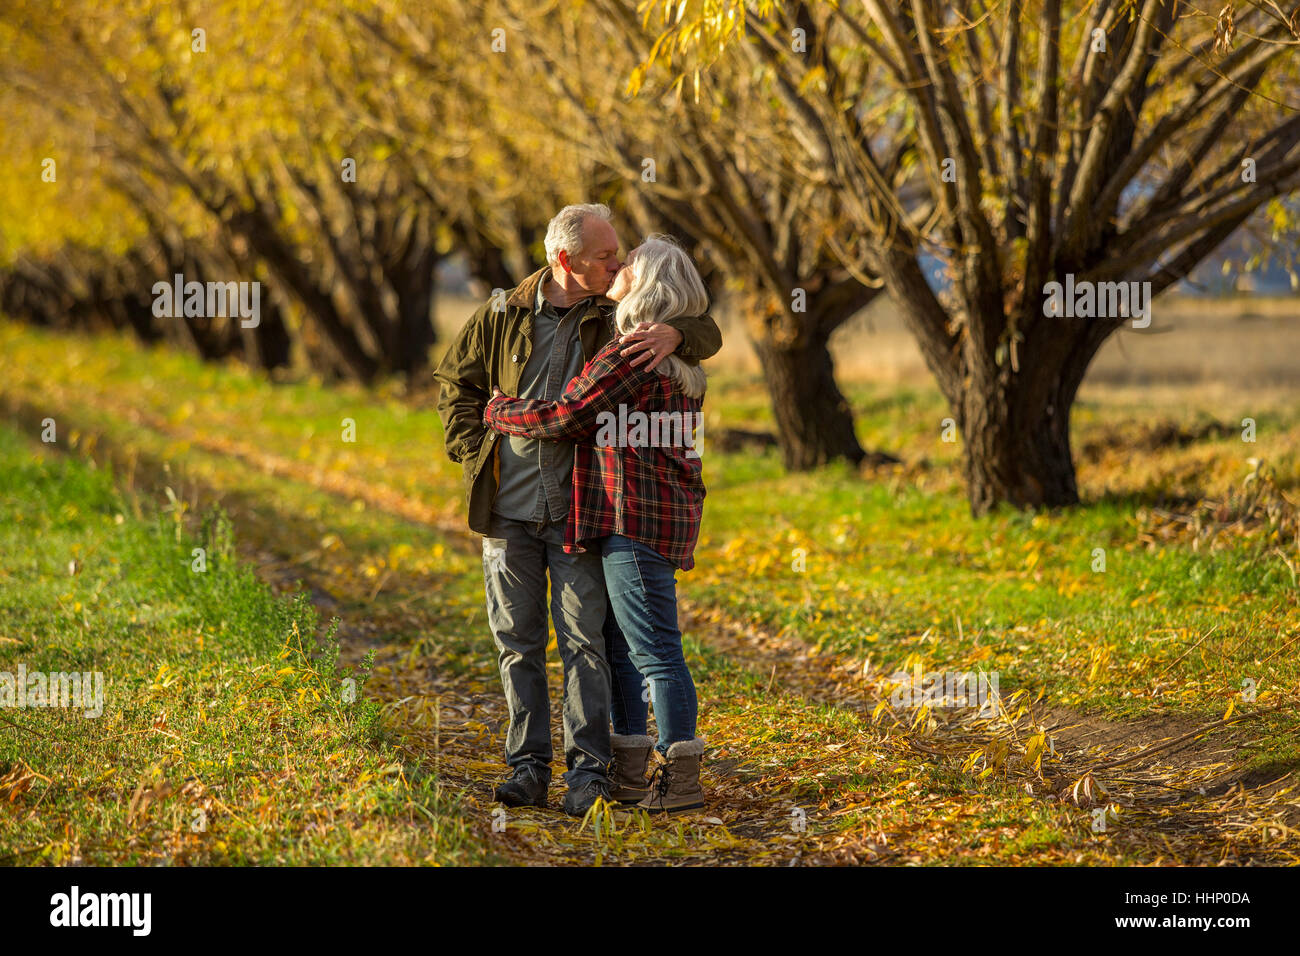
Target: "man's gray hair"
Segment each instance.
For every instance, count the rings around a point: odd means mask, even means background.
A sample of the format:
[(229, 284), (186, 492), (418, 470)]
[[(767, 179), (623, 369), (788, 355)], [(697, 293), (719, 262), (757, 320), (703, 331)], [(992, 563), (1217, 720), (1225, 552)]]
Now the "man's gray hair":
[(565, 206), (549, 223), (544, 243), (548, 266), (555, 267), (559, 264), (558, 255), (561, 250), (565, 251), (571, 259), (582, 252), (582, 237), (584, 224), (588, 217), (595, 217), (612, 223), (612, 214), (607, 205), (586, 203)]

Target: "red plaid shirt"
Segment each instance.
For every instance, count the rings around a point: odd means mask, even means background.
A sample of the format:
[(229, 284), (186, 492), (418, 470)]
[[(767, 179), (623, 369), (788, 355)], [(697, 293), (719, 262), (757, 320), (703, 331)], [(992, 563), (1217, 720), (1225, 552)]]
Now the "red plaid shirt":
[(545, 439), (576, 441), (572, 499), (566, 523), (564, 550), (585, 551), (584, 543), (615, 533), (645, 543), (683, 571), (693, 568), (705, 494), (700, 460), (691, 446), (693, 427), (700, 423), (701, 400), (686, 397), (667, 376), (633, 367), (620, 353), (617, 337), (591, 359), (556, 401), (495, 396), (485, 406), (484, 423), (499, 432)]

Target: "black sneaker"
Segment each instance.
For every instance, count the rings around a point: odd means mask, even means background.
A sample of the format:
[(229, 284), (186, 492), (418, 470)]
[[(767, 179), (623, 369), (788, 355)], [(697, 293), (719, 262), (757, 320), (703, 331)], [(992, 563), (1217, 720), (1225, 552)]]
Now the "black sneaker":
[(548, 783), (532, 766), (524, 765), (516, 768), (509, 779), (496, 787), (494, 796), (497, 801), (511, 807), (531, 806), (544, 808), (546, 803)]
[(603, 778), (590, 778), (576, 787), (570, 787), (564, 799), (563, 809), (566, 814), (577, 817), (583, 817), (598, 797), (608, 801), (610, 797), (610, 791), (608, 781)]

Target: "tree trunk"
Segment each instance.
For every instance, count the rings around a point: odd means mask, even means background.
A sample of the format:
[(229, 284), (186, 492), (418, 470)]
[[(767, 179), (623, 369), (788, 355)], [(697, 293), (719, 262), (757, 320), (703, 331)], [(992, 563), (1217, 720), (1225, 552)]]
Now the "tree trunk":
[(268, 302), (261, 307), (260, 321), (256, 327), (244, 327), (241, 321), (235, 320), (242, 345), (244, 361), (251, 366), (265, 371), (291, 365), (292, 339), (281, 311), (276, 305)]
[(406, 270), (399, 288), (399, 334), (396, 354), (392, 358), (396, 370), (404, 374), (409, 385), (414, 386), (427, 380), (430, 373), (429, 352), (436, 341), (434, 311), (437, 287), (436, 267), (439, 257), (430, 244), (410, 254), (416, 262)]
[(1023, 508), (1067, 506), (1077, 504), (1079, 500), (1070, 446), (1069, 417), (1074, 391), (1053, 386), (1048, 403), (1032, 407), (1020, 398), (1027, 389), (1017, 387), (1014, 377), (1007, 385), (1000, 381), (991, 388), (968, 387), (964, 392), (960, 424), (964, 444), (963, 471), (972, 515), (986, 515), (999, 501)]
[(763, 369), (771, 401), (785, 468), (792, 471), (805, 471), (839, 459), (846, 459), (857, 466), (866, 456), (856, 437), (851, 409), (835, 382), (832, 362), (825, 339), (815, 338), (785, 349), (759, 339), (753, 342)]

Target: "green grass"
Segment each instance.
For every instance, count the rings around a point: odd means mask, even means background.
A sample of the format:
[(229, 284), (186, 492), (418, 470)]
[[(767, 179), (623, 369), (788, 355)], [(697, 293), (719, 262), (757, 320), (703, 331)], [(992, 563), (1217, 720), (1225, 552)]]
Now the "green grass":
[[(846, 468), (753, 480), (753, 462), (715, 455), (701, 549), (688, 587), (692, 595), (737, 617), (792, 632), (824, 649), (872, 657), (884, 666), (907, 668), (914, 653), (936, 669), (977, 665), (1001, 671), (1004, 689), (1044, 686), (1059, 701), (1130, 713), (1167, 706), (1196, 711), (1223, 709), (1247, 676), (1261, 689), (1293, 686), (1300, 673), (1295, 654), (1264, 661), (1300, 625), (1295, 584), (1285, 564), (1247, 544), (1199, 553), (1178, 545), (1150, 548), (1138, 542), (1134, 506), (1112, 501), (1053, 514), (1030, 515), (1007, 511), (972, 520), (957, 490), (927, 491), (865, 482)], [(1174, 661), (1213, 627), (1215, 632), (1194, 652)], [(1096, 548), (1105, 551), (1105, 572), (1093, 570)], [(1158, 676), (1168, 684), (1156, 698), (1148, 697)]]
[[(956, 469), (960, 446), (938, 440), (945, 409), (935, 390), (851, 383), (847, 388), (863, 443), (931, 466), (901, 475), (862, 476), (841, 465), (802, 475), (786, 475), (776, 454), (705, 454), (708, 495), (697, 569), (680, 577), (683, 592), (762, 626), (788, 630), (825, 649), (868, 655), (887, 666), (908, 667), (916, 655), (933, 665), (998, 667), (1005, 687), (1045, 687), (1058, 700), (1120, 716), (1159, 710), (1221, 711), (1249, 677), (1263, 693), (1295, 683), (1300, 674), (1298, 654), (1269, 655), (1300, 627), (1295, 583), (1288, 568), (1253, 541), (1211, 551), (1140, 544), (1138, 514), (1143, 504), (1186, 488), (1168, 476), (1191, 472), (1207, 493), (1240, 482), (1253, 454), (1271, 460), (1285, 489), (1300, 484), (1295, 468), (1300, 405), (1256, 410), (1262, 441), (1251, 447), (1231, 437), (1112, 461), (1078, 463), (1086, 507), (1038, 515), (1008, 510), (972, 520)], [(0, 323), (0, 336), (31, 373), (17, 382), (28, 395), (121, 395), (175, 425), (270, 451), (328, 475), (346, 475), (424, 502), (456, 521), (461, 510), (459, 469), (442, 455), (441, 424), (425, 400), (414, 408), (398, 400), (396, 384), (373, 394), (312, 384), (258, 385), (244, 369), (213, 367), (173, 352), (143, 349), (115, 336), (90, 342)], [(437, 541), (366, 510), (328, 514), (352, 553), (367, 554), (374, 573), (401, 561), (382, 541), (405, 542), (417, 557), (407, 560), (471, 607), (474, 559), (450, 554), (428, 558)], [(1243, 396), (1241, 408), (1154, 408), (1085, 401), (1075, 408), (1075, 447), (1111, 438), (1122, 456), (1128, 431), (1154, 421), (1237, 420), (1256, 403)], [(771, 426), (766, 392), (750, 378), (719, 373), (705, 405), (709, 425)], [(264, 475), (256, 492), (277, 500), (276, 512), (318, 518), (329, 504), (300, 498), (280, 480)], [(113, 408), (78, 400), (77, 424), (130, 437)], [(194, 446), (147, 437), (154, 454), (204, 460)], [(70, 377), (54, 385), (44, 374), (51, 363), (66, 365)], [(343, 418), (357, 421), (357, 442), (339, 438)], [(1106, 572), (1092, 571), (1096, 549), (1105, 549)], [(1218, 629), (1192, 653), (1177, 659), (1215, 625)], [(806, 571), (792, 570), (801, 548)]]
[[(863, 447), (883, 449), (928, 466), (865, 478), (844, 465), (788, 476), (776, 454), (721, 454), (705, 448), (708, 495), (696, 570), (679, 576), (683, 593), (769, 628), (786, 629), (821, 648), (867, 656), (885, 667), (909, 667), (918, 658), (933, 666), (998, 668), (1003, 688), (1046, 687), (1057, 701), (1122, 717), (1169, 710), (1220, 714), (1249, 677), (1263, 697), (1300, 679), (1300, 654), (1269, 655), (1300, 629), (1297, 590), (1289, 570), (1257, 542), (1242, 541), (1207, 553), (1177, 542), (1156, 548), (1140, 542), (1139, 510), (1166, 495), (1222, 492), (1245, 477), (1249, 456), (1266, 457), (1285, 489), (1299, 486), (1300, 404), (1264, 405), (1244, 394), (1237, 406), (1206, 409), (1189, 400), (1166, 408), (1126, 403), (1106, 395), (1080, 402), (1074, 412), (1076, 449), (1110, 441), (1115, 454), (1078, 462), (1085, 507), (1038, 515), (1004, 510), (972, 520), (956, 469), (961, 446), (938, 440), (946, 408), (933, 388), (846, 384)], [(425, 399), (410, 408), (394, 383), (374, 394), (313, 384), (257, 385), (243, 369), (206, 366), (189, 356), (138, 347), (114, 336), (87, 342), (0, 323), (0, 338), (19, 360), (17, 386), (31, 396), (59, 390), (38, 371), (60, 363), (72, 373), (61, 394), (75, 397), (79, 425), (128, 436), (113, 410), (84, 399), (90, 391), (120, 397), (207, 436), (230, 436), (331, 475), (340, 473), (424, 502), (454, 521), (462, 520), (460, 470), (441, 453), (441, 424)], [(352, 554), (366, 554), (373, 573), (401, 563), (401, 553), (383, 544), (404, 542), (416, 555), (405, 560), (468, 608), (477, 560), (448, 552), (430, 559), (437, 540), (362, 508), (350, 513), (282, 480), (250, 473), (246, 479), (283, 514), (327, 515)], [(766, 392), (755, 379), (723, 371), (714, 377), (705, 407), (708, 426), (772, 427)], [(1240, 420), (1248, 412), (1259, 420), (1260, 443), (1248, 446), (1231, 437), (1151, 452), (1132, 448), (1150, 425)], [(160, 457), (182, 455), (209, 477), (201, 450), (145, 436)], [(338, 432), (345, 417), (357, 422), (357, 442), (343, 442)], [(1091, 570), (1097, 548), (1105, 550), (1106, 572)], [(792, 570), (800, 548), (806, 571)], [(1177, 660), (1215, 625), (1211, 637)]]
[[(1196, 720), (1218, 718), (1252, 679), (1261, 705), (1288, 697), (1300, 678), (1300, 645), (1277, 653), (1300, 632), (1300, 591), (1264, 531), (1223, 539), (1221, 547), (1193, 549), (1185, 540), (1147, 541), (1144, 511), (1240, 486), (1252, 456), (1268, 459), (1283, 489), (1299, 487), (1300, 405), (1204, 407), (1185, 395), (1178, 405), (1148, 406), (1101, 395), (1075, 407), (1075, 447), (1103, 449), (1078, 460), (1084, 507), (1036, 515), (1006, 510), (973, 520), (956, 470), (961, 447), (938, 440), (945, 409), (934, 389), (846, 386), (863, 446), (902, 455), (909, 468), (863, 475), (841, 464), (803, 475), (786, 475), (777, 454), (721, 454), (705, 446), (705, 521), (695, 570), (678, 576), (680, 594), (736, 619), (794, 635), (821, 650), (867, 659), (880, 669), (998, 670), (1003, 696), (1021, 688), (1045, 691), (1047, 701), (1123, 720), (1174, 713)], [(174, 511), (139, 522), (104, 474), (66, 467), (72, 501), (30, 491), (60, 484), (15, 451), (10, 436), (4, 489), (0, 622), (20, 646), (0, 642), (0, 661), (92, 661), (117, 674), (139, 734), (68, 752), (4, 727), (0, 777), (26, 761), (58, 785), (37, 778), (0, 817), (0, 852), (87, 859), (473, 861), (486, 856), (422, 775), (351, 711), (298, 695), (298, 689), (337, 685), (332, 663), (284, 642), (293, 620), (248, 597), (231, 562), (203, 576), (188, 571), (190, 542)], [(97, 437), (158, 460), (183, 463), (187, 474), (240, 501), (241, 519), (282, 553), (318, 570), (344, 608), (377, 621), (413, 663), (436, 655), (441, 671), (484, 677), (490, 666), (478, 557), (457, 535), (385, 511), (390, 495), (423, 504), (450, 522), (463, 521), (460, 472), (443, 454), (440, 424), (424, 396), (402, 397), (401, 387), (324, 389), (317, 384), (259, 385), (244, 370), (214, 367), (118, 339), (75, 339), (0, 323), (0, 348), (15, 359), (4, 391), (61, 420), (60, 444), (84, 452)], [(948, 769), (903, 762), (843, 778), (836, 785), (887, 794), (872, 810), (836, 818), (848, 830), (887, 810), (907, 816), (908, 795), (887, 796), (908, 774), (918, 775), (935, 805), (919, 812), (912, 834), (931, 824), (989, 861), (1093, 852), (1081, 817)], [(766, 694), (769, 674), (747, 671), (689, 633), (685, 642), (709, 721), (778, 749), (800, 795), (829, 792), (827, 782), (797, 769), (815, 741), (862, 730), (855, 718)], [(756, 381), (720, 373), (711, 384), (706, 426), (772, 427), (766, 396)], [(1247, 447), (1233, 437), (1151, 449), (1140, 445), (1157, 425), (1236, 420), (1252, 412), (1260, 421), (1260, 443)], [(1289, 716), (1252, 723), (1258, 742), (1239, 751), (1254, 768), (1294, 767), (1295, 747), (1279, 734)], [(140, 822), (121, 819), (131, 792), (160, 771), (178, 787), (190, 775), (203, 782), (202, 793), (166, 797)], [(273, 474), (199, 441), (227, 442), (289, 462), (299, 473)], [(186, 832), (181, 814), (214, 793), (231, 812), (215, 810), (206, 836)], [(987, 808), (948, 821), (942, 802), (963, 786)], [(272, 746), (249, 728), (274, 709), (283, 715)], [(163, 431), (130, 425), (134, 407), (165, 420)], [(161, 710), (185, 747), (148, 728)], [(336, 476), (355, 483), (343, 498), (318, 487)], [(118, 794), (111, 811), (92, 810), (95, 795)], [(357, 441), (340, 438), (344, 418), (357, 422)], [(279, 773), (299, 774), (282, 800)], [(65, 574), (72, 556), (86, 561), (80, 575)], [(1097, 548), (1105, 550), (1105, 572), (1092, 570)], [(131, 763), (100, 780), (120, 756)], [(99, 840), (105, 856), (86, 856)]]
[[(188, 533), (177, 509), (136, 518), (107, 473), (74, 458), (36, 456), (27, 438), (0, 426), (0, 672), (101, 672), (106, 693), (102, 716), (88, 718), (78, 709), (28, 707), (0, 712), (0, 863), (165, 863), (199, 864), (460, 863), (490, 859), (431, 776), (401, 758), (385, 740), (377, 703), (364, 696), (366, 673), (339, 668), (331, 628), (317, 645), (318, 618), (305, 594), (276, 598), (234, 554), (229, 527), (219, 510), (208, 513), (199, 537)], [(207, 548), (206, 571), (194, 570), (193, 548)], [(355, 700), (346, 700), (344, 680), (356, 682)]]

